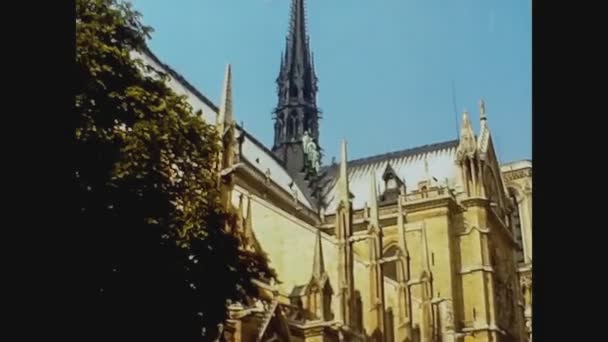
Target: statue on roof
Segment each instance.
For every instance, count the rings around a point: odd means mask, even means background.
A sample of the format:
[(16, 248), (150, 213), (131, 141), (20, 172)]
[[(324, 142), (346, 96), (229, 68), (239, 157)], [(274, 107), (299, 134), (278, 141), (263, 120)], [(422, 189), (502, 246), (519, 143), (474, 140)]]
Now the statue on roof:
[(308, 162), (308, 165), (318, 173), (320, 169), (320, 157), (321, 157), (319, 149), (313, 138), (309, 134), (308, 129), (304, 134), (302, 138), (302, 144), (304, 153)]
[(308, 154), (309, 152), (310, 145), (313, 140), (311, 136), (310, 137), (309, 132), (310, 131), (306, 130), (303, 135), (302, 138), (302, 143), (303, 149), (305, 154)]
[(320, 153), (316, 145), (313, 140), (310, 148), (308, 156), (309, 161), (311, 166), (317, 174), (320, 170)]

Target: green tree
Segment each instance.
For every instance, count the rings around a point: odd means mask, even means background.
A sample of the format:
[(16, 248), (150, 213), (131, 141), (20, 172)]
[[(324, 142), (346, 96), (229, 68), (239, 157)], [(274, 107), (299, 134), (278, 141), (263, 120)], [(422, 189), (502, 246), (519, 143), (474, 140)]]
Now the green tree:
[(86, 263), (97, 301), (93, 308), (91, 336), (109, 340), (143, 339), (149, 337), (174, 341), (209, 340), (215, 332), (217, 325), (226, 318), (226, 304), (230, 301), (242, 301), (258, 295), (251, 279), (276, 277), (263, 256), (240, 251), (238, 238), (223, 230), (225, 221), (235, 219), (220, 206), (214, 166), (219, 146), (214, 127), (204, 122), (199, 113), (194, 113), (185, 98), (176, 95), (166, 84), (166, 75), (145, 66), (142, 61), (132, 58), (131, 51), (142, 51), (152, 29), (141, 24), (139, 14), (127, 3), (116, 0), (76, 0), (76, 58), (77, 78), (75, 104), (75, 138), (76, 142), (75, 175), (79, 191), (79, 218), (87, 253), (80, 256)]

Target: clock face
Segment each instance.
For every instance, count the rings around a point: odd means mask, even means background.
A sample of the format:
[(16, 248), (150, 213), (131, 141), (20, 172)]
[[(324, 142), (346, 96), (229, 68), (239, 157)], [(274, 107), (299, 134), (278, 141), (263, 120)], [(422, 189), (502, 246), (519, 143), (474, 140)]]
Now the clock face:
[(393, 178), (389, 179), (389, 180), (387, 184), (387, 187), (392, 189), (397, 187), (396, 180)]

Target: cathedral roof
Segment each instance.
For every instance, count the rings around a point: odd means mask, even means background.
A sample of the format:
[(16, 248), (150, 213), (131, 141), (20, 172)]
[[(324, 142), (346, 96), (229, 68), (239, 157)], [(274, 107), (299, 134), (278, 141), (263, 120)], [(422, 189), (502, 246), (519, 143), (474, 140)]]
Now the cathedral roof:
[[(442, 183), (446, 178), (452, 183), (455, 176), (455, 157), (458, 140), (444, 142), (391, 152), (348, 161), (349, 190), (354, 195), (353, 202), (353, 209), (361, 209), (366, 202), (370, 203), (370, 194), (369, 183), (371, 175), (375, 175), (378, 182), (382, 188), (382, 176), (389, 163), (399, 178), (405, 181), (408, 191), (415, 190), (419, 181), (427, 180), (427, 174)], [(310, 209), (316, 207), (311, 203), (307, 189), (302, 188), (287, 171), (280, 160), (266, 147), (254, 137), (241, 127), (237, 126), (238, 131), (245, 133), (242, 149), (244, 159), (262, 174), (268, 175), (269, 179), (288, 193), (295, 195), (300, 203)], [(201, 109), (205, 120), (210, 123), (215, 124), (218, 111), (218, 107), (198, 91), (180, 75), (153, 55), (151, 51), (147, 50), (142, 53), (145, 61), (171, 76), (169, 86), (179, 94), (186, 95), (189, 102), (195, 110)], [(333, 213), (337, 204), (337, 193), (336, 184), (339, 167), (337, 164), (324, 167), (320, 173), (326, 175), (322, 181), (323, 195), (327, 205), (326, 214)]]
[[(299, 187), (284, 167), (281, 162), (272, 152), (245, 130), (241, 127), (237, 126), (239, 133), (245, 132), (242, 148), (243, 156), (253, 167), (263, 174), (268, 174), (271, 181), (290, 194), (295, 194), (300, 203), (310, 209), (314, 208), (308, 199), (308, 195)], [(163, 63), (148, 49), (139, 53), (135, 52), (134, 55), (141, 58), (148, 64), (163, 72), (167, 73), (171, 78), (168, 82), (169, 87), (171, 88), (178, 94), (186, 96), (189, 103), (195, 111), (200, 110), (203, 112), (203, 118), (207, 123), (212, 124), (216, 123), (219, 107), (214, 104), (183, 77), (167, 65)]]
[[(416, 190), (418, 182), (426, 180), (430, 177), (441, 183), (447, 178), (450, 185), (454, 182), (456, 175), (455, 159), (458, 140), (452, 140), (428, 145), (386, 153), (349, 161), (347, 167), (350, 192), (354, 195), (353, 202), (353, 209), (362, 209), (366, 203), (371, 203), (370, 178), (374, 175), (381, 188), (383, 186), (382, 177), (388, 163), (400, 179), (404, 180), (408, 191)], [(337, 193), (336, 184), (339, 166), (337, 164), (326, 167), (321, 171), (326, 172), (326, 178), (324, 182), (324, 194), (327, 214), (333, 213), (337, 205)]]
[(190, 83), (180, 74), (169, 66), (161, 61), (148, 47), (144, 47), (143, 51), (139, 52), (131, 52), (136, 57), (141, 58), (144, 62), (153, 67), (157, 70), (163, 72), (169, 76), (168, 86), (181, 95), (186, 95), (188, 103), (193, 107), (194, 112), (201, 110), (203, 113), (203, 118), (210, 123), (215, 123), (215, 118), (220, 109), (217, 106)]
[(238, 127), (241, 132), (245, 131), (245, 138), (242, 147), (243, 158), (244, 158), (259, 171), (264, 174), (268, 173), (271, 180), (281, 188), (289, 193), (295, 193), (299, 201), (310, 209), (314, 208), (303, 191), (297, 184), (291, 175), (287, 171), (277, 157), (260, 142), (240, 127)]

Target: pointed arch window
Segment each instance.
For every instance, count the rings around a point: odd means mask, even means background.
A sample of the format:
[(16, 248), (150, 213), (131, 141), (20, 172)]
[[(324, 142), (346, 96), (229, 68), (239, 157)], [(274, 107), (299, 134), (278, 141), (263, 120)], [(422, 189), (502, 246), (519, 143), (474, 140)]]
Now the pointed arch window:
[(275, 121), (275, 144), (278, 144), (281, 139), (281, 130), (282, 126), (280, 118)]
[(286, 134), (288, 138), (291, 138), (294, 134), (294, 129), (295, 125), (294, 123), (294, 119), (292, 115), (290, 115), (287, 119), (287, 130)]
[(289, 89), (289, 93), (290, 97), (297, 97), (298, 95), (298, 89), (295, 84), (290, 84)]
[(294, 135), (299, 135), (303, 132), (300, 131), (300, 121), (298, 117), (296, 116), (294, 120)]
[[(397, 282), (397, 268), (398, 263), (395, 259), (395, 261), (387, 262), (382, 264), (383, 274), (384, 276), (389, 278)], [(384, 252), (383, 257), (384, 258), (392, 257), (398, 254), (399, 249), (397, 245), (392, 245)]]

